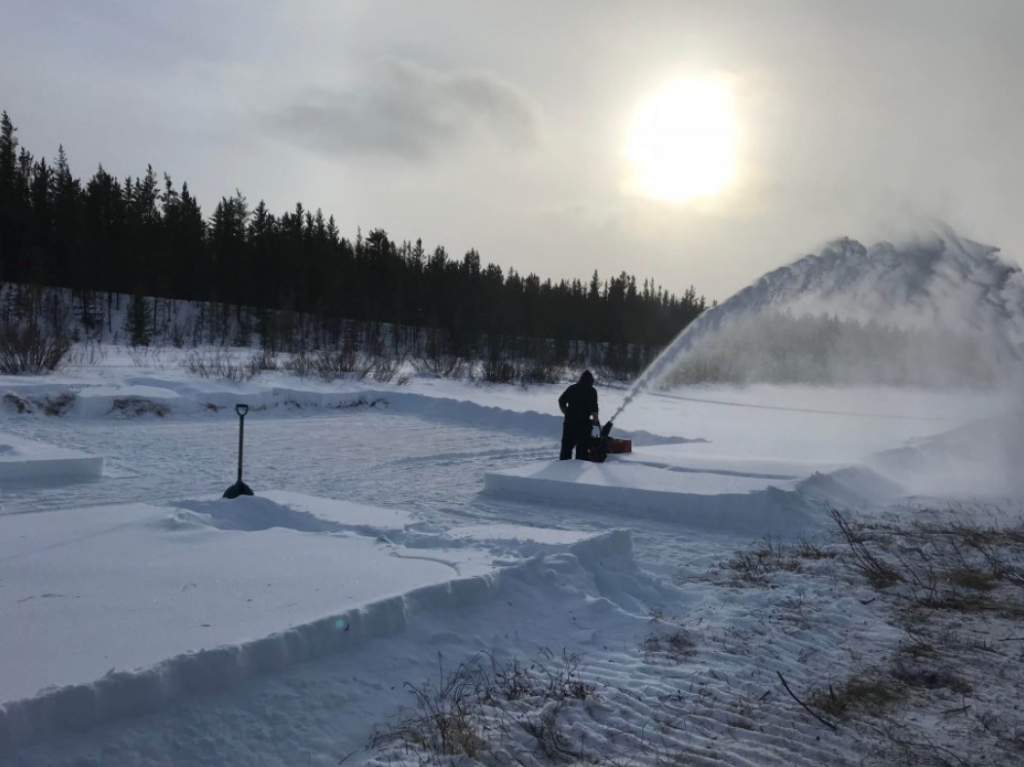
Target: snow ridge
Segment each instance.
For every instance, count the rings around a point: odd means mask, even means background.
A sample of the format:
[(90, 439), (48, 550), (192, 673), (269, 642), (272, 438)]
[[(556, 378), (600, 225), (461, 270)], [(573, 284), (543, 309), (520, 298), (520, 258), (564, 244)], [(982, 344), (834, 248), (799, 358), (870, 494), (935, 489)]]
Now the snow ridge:
[(538, 567), (541, 561), (573, 555), (593, 577), (600, 577), (623, 599), (633, 599), (625, 593), (646, 583), (633, 558), (632, 541), (629, 531), (615, 530), (570, 545), (564, 554), (541, 554), (513, 565), (420, 588), (290, 628), (259, 639), (181, 654), (146, 668), (127, 671), (112, 670), (96, 682), (45, 689), (32, 698), (10, 701), (0, 707), (0, 754), (10, 752), (30, 742), (63, 733), (84, 731), (102, 723), (157, 711), (183, 696), (226, 691), (254, 677), (283, 670), (292, 666), (350, 650), (371, 640), (393, 635), (412, 627), (417, 617), (447, 609), (471, 607), (489, 602), (500, 590), (502, 579)]
[[(5, 394), (15, 398), (7, 401), (9, 411), (14, 409), (13, 401), (25, 403), (17, 413), (49, 417), (56, 415), (89, 418), (128, 418), (208, 415), (219, 413), (234, 418), (234, 405), (239, 402), (248, 403), (251, 413), (373, 409), (418, 416), (429, 420), (548, 436), (561, 432), (562, 415), (483, 404), (471, 400), (385, 388), (374, 388), (359, 384), (345, 384), (329, 390), (312, 383), (309, 387), (268, 383), (228, 384), (217, 381), (179, 381), (153, 375), (129, 377), (122, 385), (73, 384), (62, 386), (46, 381), (8, 384), (0, 389), (0, 399)], [(641, 430), (617, 430), (615, 436), (630, 439), (637, 445), (659, 445), (695, 441)], [(58, 414), (46, 405), (58, 400), (65, 404)]]
[(338, 653), (371, 639), (392, 635), (409, 627), (418, 613), (447, 607), (475, 605), (487, 601), (496, 593), (500, 579), (500, 570), (425, 587), (251, 641), (178, 655), (143, 670), (112, 671), (96, 682), (48, 689), (31, 698), (9, 702), (0, 707), (0, 754), (31, 741), (61, 733), (83, 731), (107, 721), (156, 711), (184, 695), (224, 691), (258, 675), (280, 671), (293, 665)]

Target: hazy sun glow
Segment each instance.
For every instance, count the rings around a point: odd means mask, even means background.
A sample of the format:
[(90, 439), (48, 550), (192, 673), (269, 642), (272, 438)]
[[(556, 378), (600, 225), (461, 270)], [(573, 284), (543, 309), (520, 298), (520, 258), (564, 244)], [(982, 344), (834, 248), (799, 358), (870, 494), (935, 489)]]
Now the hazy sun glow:
[(713, 196), (729, 184), (736, 172), (737, 130), (732, 94), (726, 81), (709, 77), (693, 77), (672, 82), (648, 95), (637, 106), (629, 130), (625, 152), (631, 167), (630, 191), (654, 199), (677, 202)]

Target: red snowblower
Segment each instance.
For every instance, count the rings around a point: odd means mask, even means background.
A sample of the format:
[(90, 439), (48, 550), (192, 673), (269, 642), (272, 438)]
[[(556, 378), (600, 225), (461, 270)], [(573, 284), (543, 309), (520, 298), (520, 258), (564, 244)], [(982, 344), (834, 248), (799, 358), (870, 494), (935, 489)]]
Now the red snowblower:
[(610, 437), (610, 432), (614, 424), (610, 421), (600, 428), (598, 437), (592, 437), (592, 443), (588, 455), (588, 460), (599, 463), (604, 462), (610, 454), (632, 453), (632, 440), (614, 438)]

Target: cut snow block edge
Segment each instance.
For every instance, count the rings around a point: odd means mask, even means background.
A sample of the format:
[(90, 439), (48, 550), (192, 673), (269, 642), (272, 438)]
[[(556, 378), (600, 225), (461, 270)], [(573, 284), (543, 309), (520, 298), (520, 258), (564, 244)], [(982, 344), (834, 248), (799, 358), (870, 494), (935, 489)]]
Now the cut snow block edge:
[(521, 499), (577, 508), (590, 508), (600, 512), (660, 520), (709, 531), (746, 534), (755, 537), (774, 535), (787, 537), (813, 531), (828, 523), (827, 507), (874, 504), (899, 492), (894, 484), (865, 469), (849, 469), (796, 481), (694, 472), (683, 473), (626, 463), (595, 464), (576, 461), (535, 463), (521, 468), (486, 473), (483, 493), (508, 499)]
[(180, 654), (147, 668), (128, 671), (112, 671), (95, 682), (45, 689), (33, 697), (0, 704), (0, 755), (41, 738), (68, 732), (81, 732), (108, 721), (157, 711), (181, 696), (225, 691), (248, 679), (335, 654), (371, 639), (389, 636), (407, 628), (418, 614), (431, 610), (478, 605), (491, 599), (497, 591), (502, 574), (499, 570), (423, 587), (247, 642)]
[[(39, 739), (64, 734), (83, 732), (106, 722), (156, 712), (184, 696), (224, 691), (248, 680), (342, 652), (371, 640), (393, 635), (411, 627), (416, 617), (432, 611), (485, 604), (498, 594), (503, 577), (528, 578), (545, 555), (539, 555), (523, 562), (480, 574), (422, 587), (291, 628), (255, 640), (181, 654), (143, 669), (110, 672), (95, 682), (45, 689), (32, 697), (0, 704), (0, 754), (8, 754)], [(567, 549), (586, 569), (636, 567), (632, 555), (632, 538), (628, 531), (616, 530), (581, 540)]]
[(81, 458), (69, 458), (19, 461), (15, 462), (0, 462), (0, 483), (35, 483), (54, 480), (68, 483), (89, 481), (102, 478), (105, 458), (99, 457), (83, 457)]
[(0, 483), (32, 483), (45, 481), (76, 482), (98, 479), (103, 475), (104, 458), (46, 444), (0, 435)]

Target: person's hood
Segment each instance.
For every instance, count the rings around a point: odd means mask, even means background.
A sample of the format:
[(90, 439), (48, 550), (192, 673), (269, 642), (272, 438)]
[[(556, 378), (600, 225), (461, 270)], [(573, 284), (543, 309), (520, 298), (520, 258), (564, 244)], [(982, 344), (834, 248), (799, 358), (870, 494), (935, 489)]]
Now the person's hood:
[(594, 382), (594, 378), (592, 373), (588, 370), (584, 370), (580, 377), (579, 382), (586, 386), (593, 386)]

